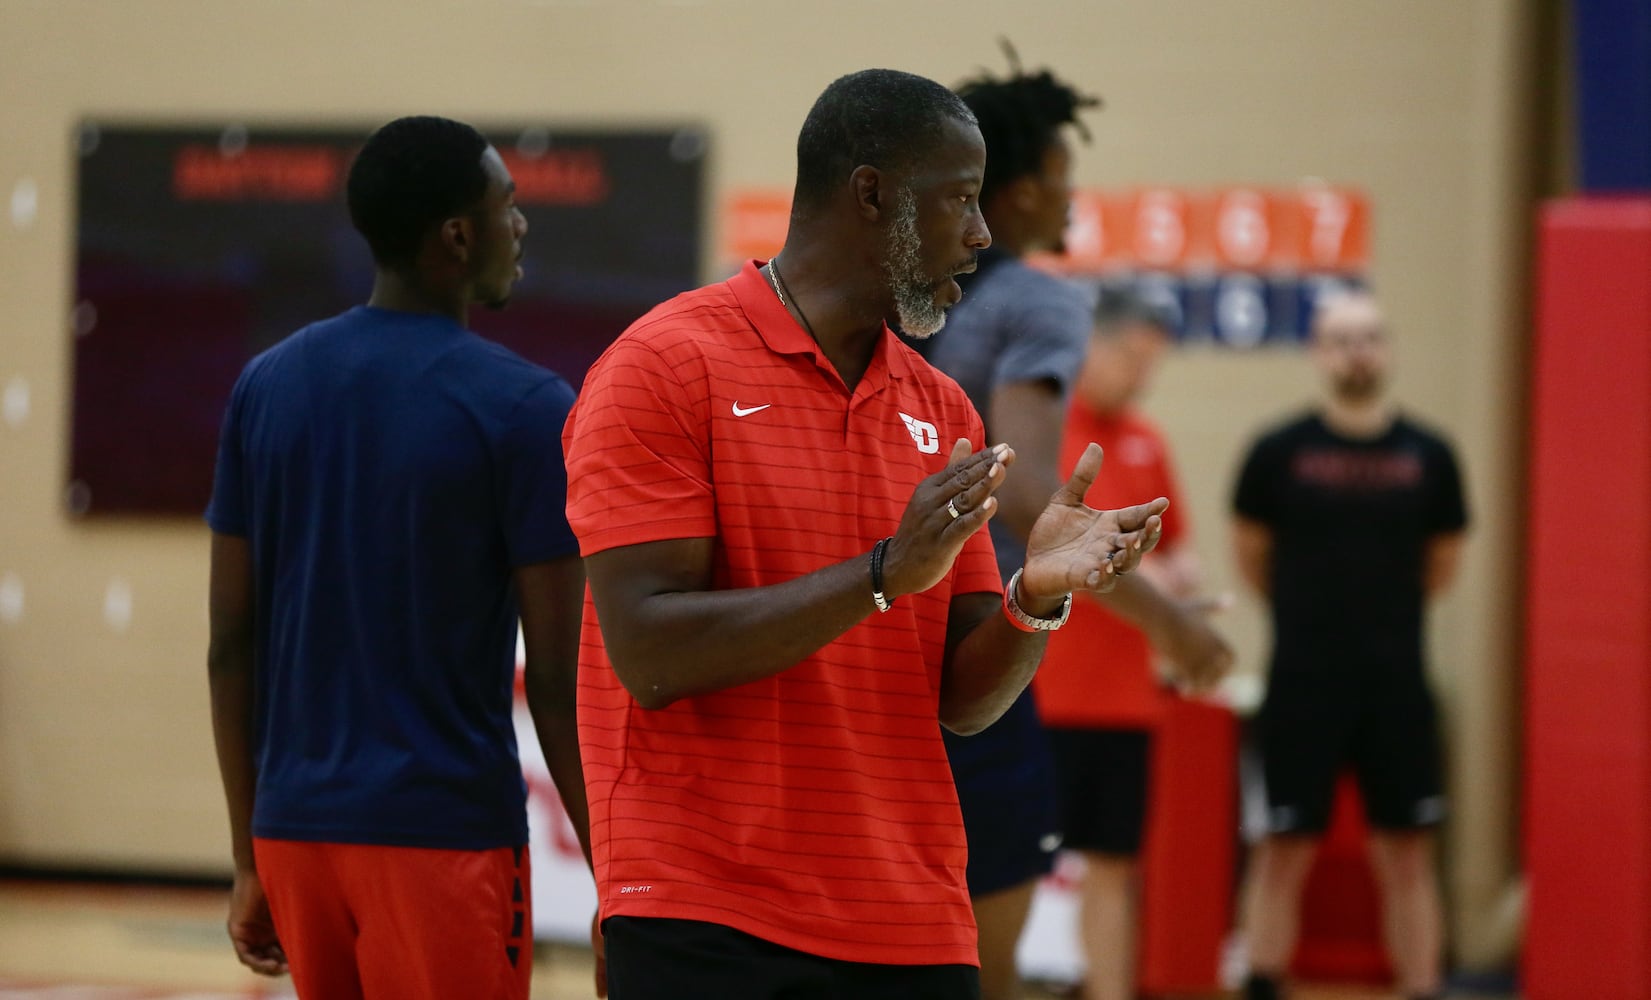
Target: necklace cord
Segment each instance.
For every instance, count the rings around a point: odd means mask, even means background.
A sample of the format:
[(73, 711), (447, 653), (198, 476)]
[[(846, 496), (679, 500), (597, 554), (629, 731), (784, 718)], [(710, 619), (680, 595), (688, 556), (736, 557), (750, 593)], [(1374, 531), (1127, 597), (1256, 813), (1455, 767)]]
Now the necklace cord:
[(782, 307), (788, 307), (795, 312), (805, 331), (817, 344), (819, 340), (795, 295), (791, 294), (789, 305), (786, 293), (791, 291), (777, 267), (778, 254), (768, 264), (771, 282)]

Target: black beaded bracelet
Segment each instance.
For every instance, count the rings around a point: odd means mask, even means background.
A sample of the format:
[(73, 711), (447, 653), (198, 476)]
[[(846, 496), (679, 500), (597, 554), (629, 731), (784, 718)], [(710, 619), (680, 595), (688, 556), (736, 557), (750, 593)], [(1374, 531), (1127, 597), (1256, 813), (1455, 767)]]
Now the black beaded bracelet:
[(879, 612), (888, 612), (892, 606), (892, 602), (884, 595), (883, 563), (886, 550), (892, 540), (892, 536), (883, 539), (876, 543), (871, 553), (870, 562), (873, 596), (874, 602)]

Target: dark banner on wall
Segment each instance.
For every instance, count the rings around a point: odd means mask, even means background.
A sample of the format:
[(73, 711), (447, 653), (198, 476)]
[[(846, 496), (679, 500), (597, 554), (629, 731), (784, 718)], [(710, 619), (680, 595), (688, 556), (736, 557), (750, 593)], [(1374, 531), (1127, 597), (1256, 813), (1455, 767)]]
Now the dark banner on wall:
[[(370, 254), (349, 221), (342, 190), (351, 159), (369, 130), (259, 127), (187, 128), (127, 127), (87, 123), (79, 129), (78, 235), (72, 324), (75, 346), (72, 450), (66, 503), (73, 514), (200, 514), (208, 500), (220, 417), (235, 377), (251, 357), (304, 325), (366, 301), (374, 275)], [(529, 223), (523, 278), (506, 310), (474, 310), (472, 328), (579, 384), (588, 365), (625, 326), (653, 305), (699, 282), (705, 136), (696, 129), (638, 131), (564, 130), (517, 125), (484, 128), (517, 180), (517, 200)]]

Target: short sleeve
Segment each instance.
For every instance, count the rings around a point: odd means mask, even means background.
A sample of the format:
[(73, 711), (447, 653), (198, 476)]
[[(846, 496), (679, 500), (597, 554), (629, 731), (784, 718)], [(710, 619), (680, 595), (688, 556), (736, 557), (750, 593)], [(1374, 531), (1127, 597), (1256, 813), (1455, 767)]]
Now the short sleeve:
[(248, 374), (244, 370), (234, 386), (221, 423), (212, 494), (204, 518), (212, 530), (220, 534), (244, 537), (249, 534), (242, 428), (242, 417)]
[(512, 567), (521, 567), (576, 554), (579, 548), (566, 514), (568, 481), (560, 438), (575, 396), (563, 379), (552, 376), (531, 391), (515, 409), (499, 442), (498, 485), (503, 504), (502, 519), (508, 557)]
[[(1002, 594), (1002, 580), (990, 531), (982, 528), (967, 540), (953, 565), (951, 594), (955, 595), (971, 593)], [(985, 433), (983, 422), (971, 408), (969, 427), (969, 440), (977, 447), (984, 447)]]
[(1464, 529), (1468, 522), (1468, 512), (1459, 467), (1449, 446), (1438, 442), (1431, 470), (1430, 503), (1427, 517), (1430, 534), (1442, 534), (1458, 532)]
[(1058, 282), (1049, 286), (1047, 295), (1025, 301), (1008, 320), (1004, 348), (995, 361), (991, 383), (993, 387), (1016, 383), (1049, 381), (1056, 384), (1063, 399), (1067, 397), (1083, 361), (1092, 325), (1090, 313), (1078, 289)]
[(1278, 516), (1278, 442), (1269, 436), (1256, 444), (1247, 456), (1239, 476), (1233, 503), (1233, 510), (1239, 516), (1265, 524), (1273, 524)]
[(589, 373), (563, 433), (569, 481), (568, 518), (585, 556), (614, 547), (669, 539), (711, 537), (716, 534), (715, 498), (710, 465), (706, 374), (704, 362), (688, 337), (664, 346), (627, 335), (613, 345)]

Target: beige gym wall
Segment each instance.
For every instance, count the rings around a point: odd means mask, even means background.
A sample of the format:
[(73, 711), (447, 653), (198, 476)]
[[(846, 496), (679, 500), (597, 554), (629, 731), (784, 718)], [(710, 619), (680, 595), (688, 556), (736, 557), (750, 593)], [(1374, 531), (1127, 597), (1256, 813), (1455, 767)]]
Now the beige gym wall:
[[(1081, 184), (1290, 185), (1309, 175), (1364, 188), (1374, 203), (1373, 276), (1398, 332), (1403, 400), (1460, 444), (1476, 523), (1463, 577), (1433, 618), (1434, 669), (1447, 705), (1455, 809), (1447, 855), (1458, 955), (1475, 965), (1495, 961), (1506, 942), (1498, 911), (1515, 869), (1516, 656), (1523, 333), (1528, 0), (1263, 0), (1211, 2), (758, 2), (299, 0), (0, 0), (0, 212), (25, 178), (38, 190), (38, 214), (24, 227), (0, 213), (0, 384), (12, 400), (0, 425), (0, 863), (190, 872), (226, 871), (226, 835), (209, 734), (204, 670), (207, 532), (197, 520), (72, 522), (63, 512), (70, 383), (71, 127), (83, 116), (221, 123), (241, 117), (359, 124), (422, 111), (478, 120), (706, 124), (713, 135), (711, 199), (733, 187), (788, 185), (795, 132), (812, 98), (838, 73), (888, 64), (953, 82), (982, 66), (1002, 68), (996, 38), (1010, 35), (1029, 65), (1046, 65), (1108, 99), (1076, 167)], [(1314, 389), (1305, 360), (1293, 350), (1237, 354), (1200, 349), (1171, 358), (1149, 403), (1175, 445), (1213, 587), (1234, 587), (1224, 509), (1241, 448), (1256, 430), (1305, 404)], [(1248, 671), (1260, 670), (1267, 640), (1259, 606), (1247, 598), (1227, 619)], [(105, 612), (129, 593), (130, 620)]]

